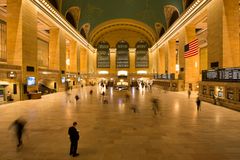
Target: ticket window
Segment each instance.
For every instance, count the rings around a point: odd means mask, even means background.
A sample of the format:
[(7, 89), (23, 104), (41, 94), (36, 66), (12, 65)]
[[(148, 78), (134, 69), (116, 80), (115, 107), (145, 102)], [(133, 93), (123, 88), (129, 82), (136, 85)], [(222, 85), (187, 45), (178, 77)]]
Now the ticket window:
[(228, 89), (227, 92), (227, 99), (232, 100), (234, 99), (234, 91), (232, 89)]
[(218, 87), (217, 90), (217, 95), (219, 98), (223, 98), (224, 96), (223, 92), (224, 94), (223, 89), (223, 87)]
[(4, 89), (2, 88), (0, 88), (0, 103), (4, 101), (5, 99)]
[(209, 89), (209, 93), (212, 98), (215, 94), (215, 91), (214, 87), (210, 87)]
[(240, 89), (238, 92), (239, 101), (240, 103)]
[(204, 95), (208, 94), (207, 93), (207, 87), (205, 86), (203, 86), (202, 93)]

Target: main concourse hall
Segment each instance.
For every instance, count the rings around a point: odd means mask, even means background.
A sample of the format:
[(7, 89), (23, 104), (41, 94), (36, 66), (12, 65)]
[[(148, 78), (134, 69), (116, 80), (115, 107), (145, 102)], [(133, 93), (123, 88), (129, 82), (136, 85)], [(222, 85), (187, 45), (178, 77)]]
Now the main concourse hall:
[[(234, 0), (85, 0), (0, 0), (0, 133), (0, 160), (31, 159), (37, 160), (96, 159), (150, 160), (161, 159), (172, 159), (197, 160), (208, 159), (239, 160), (240, 156), (239, 120), (240, 100), (240, 0)], [(72, 135), (68, 130), (71, 125), (74, 133), (81, 137), (73, 142)]]

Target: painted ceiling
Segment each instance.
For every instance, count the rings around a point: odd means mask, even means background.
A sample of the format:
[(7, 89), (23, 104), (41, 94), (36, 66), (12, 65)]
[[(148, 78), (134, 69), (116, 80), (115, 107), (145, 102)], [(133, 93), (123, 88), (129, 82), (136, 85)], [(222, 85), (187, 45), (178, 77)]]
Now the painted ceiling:
[(182, 13), (183, 7), (182, 0), (64, 0), (62, 6), (62, 12), (64, 16), (69, 7), (78, 6), (81, 11), (79, 24), (80, 28), (84, 23), (90, 23), (91, 27), (91, 30), (98, 25), (106, 21), (114, 19), (124, 18), (133, 19), (144, 23), (154, 29), (154, 25), (156, 22), (161, 23), (166, 27), (166, 22), (164, 14), (164, 5), (172, 5), (176, 7), (180, 13)]

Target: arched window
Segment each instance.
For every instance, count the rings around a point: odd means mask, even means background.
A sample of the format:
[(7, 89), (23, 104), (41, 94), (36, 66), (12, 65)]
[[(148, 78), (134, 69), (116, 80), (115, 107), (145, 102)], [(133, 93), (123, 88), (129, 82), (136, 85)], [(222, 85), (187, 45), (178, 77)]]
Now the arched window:
[(116, 67), (119, 68), (129, 68), (129, 44), (125, 41), (121, 40), (123, 41), (119, 41), (116, 46), (117, 50), (116, 59)]
[(168, 29), (176, 20), (176, 18), (177, 20), (179, 16), (179, 12), (178, 10), (175, 6), (171, 5), (167, 5), (165, 6), (164, 7), (164, 12), (167, 25)]
[(97, 50), (97, 68), (110, 68), (110, 49), (109, 51), (110, 45), (107, 43), (109, 42), (103, 41), (102, 41), (98, 43)]
[(186, 9), (192, 4), (194, 0), (186, 0), (185, 5), (185, 9)]
[(80, 33), (86, 40), (86, 34), (83, 28), (81, 28)]
[(59, 10), (59, 6), (57, 0), (49, 0), (49, 1), (53, 7), (54, 6), (57, 10)]
[(69, 11), (66, 15), (66, 18), (69, 23), (75, 28), (77, 27), (76, 23), (73, 16)]
[(135, 67), (138, 68), (148, 68), (149, 66), (149, 61), (148, 48), (148, 44), (144, 41), (140, 40), (142, 41), (138, 41), (136, 45), (136, 50), (135, 63)]
[(179, 17), (179, 15), (177, 11), (174, 11), (172, 14), (172, 15), (169, 21), (169, 26), (171, 26)]
[(159, 34), (159, 38), (165, 33), (165, 29), (162, 27)]

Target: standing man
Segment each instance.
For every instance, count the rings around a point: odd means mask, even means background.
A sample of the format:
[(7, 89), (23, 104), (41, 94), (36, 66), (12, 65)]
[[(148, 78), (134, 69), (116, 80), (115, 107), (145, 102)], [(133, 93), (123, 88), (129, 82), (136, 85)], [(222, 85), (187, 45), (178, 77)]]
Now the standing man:
[(188, 99), (190, 99), (191, 93), (191, 89), (189, 87), (188, 94)]
[(70, 149), (70, 156), (71, 154), (74, 158), (75, 157), (79, 155), (77, 152), (78, 143), (79, 137), (79, 133), (76, 128), (77, 124), (77, 122), (73, 122), (73, 126), (69, 127), (68, 133), (70, 137), (71, 144)]

